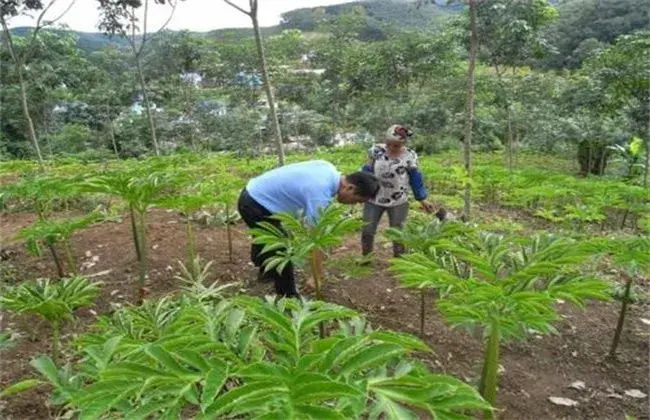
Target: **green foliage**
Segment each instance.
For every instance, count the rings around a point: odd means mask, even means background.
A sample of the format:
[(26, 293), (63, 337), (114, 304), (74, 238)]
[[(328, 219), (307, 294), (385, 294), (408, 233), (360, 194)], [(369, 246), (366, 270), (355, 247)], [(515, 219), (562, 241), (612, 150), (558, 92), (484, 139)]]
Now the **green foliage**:
[(630, 0), (622, 2), (615, 0), (571, 0), (558, 3), (559, 19), (547, 29), (547, 35), (551, 44), (556, 48), (557, 52), (542, 63), (553, 68), (579, 68), (584, 56), (580, 54), (585, 41), (590, 39), (607, 44), (614, 42), (621, 35), (630, 34), (647, 26), (649, 22), (647, 14), (642, 12), (650, 8), (649, 0)]
[(265, 270), (277, 269), (280, 273), (289, 262), (299, 266), (304, 266), (309, 260), (314, 251), (320, 251), (326, 253), (341, 243), (344, 235), (358, 231), (362, 224), (359, 220), (345, 217), (345, 208), (339, 205), (333, 204), (320, 211), (316, 225), (312, 226), (300, 218), (287, 214), (277, 214), (272, 217), (282, 224), (282, 229), (268, 222), (259, 223), (259, 228), (253, 230), (254, 242), (264, 245), (263, 253), (279, 250), (275, 256), (266, 260)]
[(493, 0), (478, 2), (477, 17), (477, 28), (480, 34), (480, 43), (487, 61), (496, 66), (516, 66), (524, 64), (527, 60), (535, 56), (539, 56), (544, 52), (546, 41), (540, 34), (540, 29), (557, 18), (558, 11), (545, 0), (539, 0), (528, 2)]
[[(356, 418), (369, 414), (371, 418), (416, 418), (414, 407), (436, 417), (470, 418), (462, 414), (465, 410), (489, 408), (471, 387), (449, 376), (433, 374), (409, 357), (412, 352), (429, 350), (421, 341), (407, 335), (383, 330), (372, 331), (354, 311), (325, 302), (310, 302), (304, 305), (296, 301), (282, 301), (276, 304), (254, 298), (242, 297), (199, 303), (190, 300), (148, 302), (142, 307), (124, 309), (101, 321), (95, 333), (85, 335), (79, 341), (80, 357), (73, 367), (73, 371), (83, 372), (84, 382), (63, 380), (60, 372), (42, 368), (40, 372), (62, 398), (57, 403), (65, 403), (83, 418), (94, 418), (104, 415), (112, 416), (174, 418), (187, 409), (197, 412), (199, 418), (267, 417), (272, 418)], [(331, 330), (327, 338), (319, 338), (315, 326), (324, 321), (338, 321), (339, 327)], [(27, 388), (36, 382), (26, 381), (14, 387)]]
[(204, 264), (198, 256), (189, 263), (187, 267), (181, 262), (179, 262), (180, 270), (180, 274), (174, 277), (184, 284), (180, 288), (186, 292), (188, 296), (201, 302), (208, 300), (219, 300), (224, 297), (226, 291), (239, 285), (236, 283), (220, 284), (218, 280), (214, 280), (211, 284), (206, 285), (212, 275), (211, 268), (213, 261), (209, 261)]
[(84, 277), (63, 278), (55, 284), (48, 279), (41, 279), (31, 282), (26, 282), (6, 290), (0, 298), (0, 306), (18, 314), (36, 315), (46, 320), (51, 324), (53, 332), (52, 353), (56, 361), (58, 357), (59, 339), (60, 329), (63, 322), (72, 319), (74, 311), (79, 308), (92, 305), (99, 294), (99, 287), (101, 283), (91, 283)]
[(5, 291), (0, 299), (3, 307), (19, 314), (36, 314), (53, 323), (70, 319), (74, 310), (92, 304), (99, 293), (99, 283), (91, 283), (84, 277), (63, 278), (60, 282), (53, 283), (48, 279), (40, 279), (33, 282), (26, 282)]
[(98, 212), (84, 216), (75, 218), (58, 220), (38, 220), (28, 227), (24, 228), (19, 232), (18, 239), (26, 240), (27, 249), (33, 254), (38, 256), (42, 255), (40, 243), (50, 246), (54, 246), (60, 242), (67, 242), (75, 232), (101, 220), (104, 217)]
[(154, 167), (145, 168), (141, 167), (137, 169), (116, 171), (103, 173), (82, 182), (81, 187), (85, 192), (105, 194), (118, 197), (124, 200), (137, 211), (141, 213), (145, 212), (155, 201), (166, 188), (169, 188), (173, 174), (167, 171), (156, 172)]
[(60, 203), (79, 195), (80, 192), (77, 184), (66, 177), (54, 175), (45, 175), (28, 172), (24, 176), (18, 183), (5, 185), (2, 189), (2, 199), (7, 202), (11, 202), (18, 203), (23, 202), (32, 210), (36, 212), (40, 219), (47, 219), (54, 210), (59, 207)]
[[(443, 292), (437, 302), (437, 309), (451, 325), (474, 329), (481, 328), (489, 338), (486, 347), (481, 390), (485, 398), (494, 405), (496, 396), (496, 365), (498, 361), (498, 347), (502, 340), (525, 338), (531, 330), (540, 333), (550, 333), (554, 331), (552, 324), (559, 319), (554, 303), (556, 299), (563, 299), (581, 306), (589, 299), (609, 299), (609, 285), (598, 279), (579, 274), (578, 268), (603, 248), (601, 242), (583, 241), (579, 242), (565, 238), (547, 235), (537, 235), (531, 238), (511, 238), (484, 232), (469, 231), (447, 238), (440, 234), (427, 244), (427, 248), (395, 260), (393, 266), (405, 287), (434, 288)], [(470, 270), (458, 270), (458, 264), (448, 264), (443, 257), (446, 253)]]
[(650, 273), (650, 239), (646, 236), (635, 236), (631, 237), (624, 237), (611, 240), (608, 243), (610, 255), (612, 259), (612, 263), (627, 270), (633, 275), (638, 275), (644, 273)]
[(642, 161), (642, 156), (644, 147), (643, 142), (639, 137), (634, 137), (626, 146), (618, 145), (614, 145), (610, 148), (625, 162), (626, 168), (626, 179), (633, 179), (642, 173), (645, 165)]

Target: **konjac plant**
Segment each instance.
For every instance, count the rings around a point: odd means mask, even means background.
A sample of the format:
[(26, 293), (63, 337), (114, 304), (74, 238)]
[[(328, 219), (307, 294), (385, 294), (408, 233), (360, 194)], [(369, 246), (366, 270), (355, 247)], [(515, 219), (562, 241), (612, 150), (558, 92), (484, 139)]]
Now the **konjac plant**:
[[(466, 267), (451, 254), (440, 250), (436, 245), (439, 241), (447, 241), (462, 237), (463, 233), (468, 229), (465, 224), (439, 220), (424, 216), (412, 218), (402, 229), (390, 228), (386, 230), (386, 235), (389, 239), (403, 244), (409, 253), (416, 254), (435, 261), (440, 268), (439, 275), (447, 275), (452, 272), (459, 277), (466, 277), (467, 273), (463, 271)], [(420, 296), (420, 336), (424, 334), (427, 301), (426, 300), (426, 292), (436, 288), (438, 283), (431, 280), (428, 274), (424, 276), (411, 276), (402, 279), (401, 285), (406, 288), (419, 290)]]
[[(428, 282), (433, 288), (446, 290), (437, 301), (438, 312), (453, 326), (482, 329), (485, 342), (483, 365), (479, 389), (484, 398), (495, 407), (496, 399), (500, 348), (503, 342), (510, 339), (524, 340), (532, 329), (540, 334), (554, 332), (553, 323), (560, 319), (555, 305), (556, 299), (562, 299), (580, 306), (588, 299), (609, 299), (609, 285), (604, 281), (580, 274), (578, 267), (599, 252), (598, 245), (587, 241), (579, 242), (570, 239), (548, 235), (538, 235), (531, 238), (511, 238), (484, 232), (467, 232), (460, 237), (450, 240), (439, 240), (435, 245), (436, 252), (447, 253), (468, 267), (467, 276), (458, 276), (457, 271), (441, 265), (439, 260), (422, 253), (409, 254), (393, 261), (393, 268), (398, 274), (401, 281), (407, 284)], [(494, 412), (487, 412), (486, 416), (492, 416)]]
[(129, 207), (133, 240), (139, 267), (139, 302), (143, 301), (147, 290), (145, 286), (148, 268), (147, 249), (147, 210), (154, 205), (157, 199), (171, 188), (173, 179), (176, 174), (172, 171), (156, 172), (149, 172), (147, 167), (136, 169), (123, 168), (124, 170), (102, 173), (84, 181), (81, 186), (82, 190), (91, 193), (100, 193), (116, 197), (125, 201)]
[(620, 274), (624, 281), (623, 287), (616, 287), (613, 295), (615, 299), (621, 301), (621, 306), (615, 331), (613, 340), (608, 355), (608, 359), (613, 360), (616, 358), (616, 353), (620, 340), (626, 316), (628, 305), (634, 301), (633, 294), (633, 289), (635, 281), (650, 273), (650, 238), (639, 236), (611, 240), (609, 243), (611, 261), (614, 266), (620, 269)]
[(6, 290), (0, 298), (0, 304), (3, 308), (20, 315), (26, 314), (39, 316), (48, 322), (52, 329), (52, 356), (55, 361), (59, 359), (60, 337), (61, 327), (65, 321), (73, 318), (73, 314), (76, 309), (92, 305), (99, 294), (101, 282), (90, 283), (85, 277), (72, 277), (62, 279), (57, 282), (53, 282), (48, 279), (40, 279), (30, 282), (26, 282)]
[(85, 216), (61, 220), (43, 219), (38, 220), (28, 227), (21, 229), (17, 238), (25, 240), (28, 251), (34, 255), (41, 256), (42, 252), (41, 245), (45, 245), (51, 251), (57, 270), (59, 277), (65, 277), (65, 270), (56, 250), (57, 245), (61, 245), (67, 262), (68, 275), (77, 275), (77, 266), (76, 257), (70, 242), (72, 235), (76, 232), (102, 219), (102, 215), (96, 212)]
[[(54, 402), (65, 406), (78, 418), (178, 419), (190, 412), (195, 419), (265, 418), (270, 419), (414, 419), (425, 415), (431, 418), (470, 419), (469, 411), (491, 408), (472, 387), (452, 377), (433, 373), (410, 356), (417, 351), (430, 351), (426, 345), (412, 336), (387, 330), (372, 330), (356, 311), (321, 301), (302, 303), (297, 300), (281, 300), (240, 297), (204, 301), (182, 297), (178, 300), (164, 299), (148, 302), (139, 307), (123, 308), (109, 317), (102, 318), (94, 330), (78, 339), (79, 352), (72, 360), (70, 367), (56, 370), (46, 357), (38, 359), (33, 363), (43, 378), (25, 380), (7, 391), (17, 392), (45, 384), (52, 386)], [(336, 325), (324, 339), (319, 336), (317, 325), (326, 321)]]
[(298, 267), (308, 266), (315, 287), (316, 299), (322, 299), (321, 289), (323, 278), (322, 258), (334, 248), (342, 243), (344, 235), (356, 232), (361, 228), (363, 222), (345, 216), (346, 209), (342, 206), (333, 204), (326, 207), (320, 211), (317, 222), (313, 225), (309, 224), (303, 217), (287, 214), (278, 214), (271, 217), (282, 224), (281, 229), (271, 223), (265, 222), (259, 223), (259, 228), (253, 230), (254, 242), (265, 246), (261, 252), (277, 251), (275, 256), (267, 259), (265, 263), (265, 270), (277, 270), (281, 272), (290, 263)]

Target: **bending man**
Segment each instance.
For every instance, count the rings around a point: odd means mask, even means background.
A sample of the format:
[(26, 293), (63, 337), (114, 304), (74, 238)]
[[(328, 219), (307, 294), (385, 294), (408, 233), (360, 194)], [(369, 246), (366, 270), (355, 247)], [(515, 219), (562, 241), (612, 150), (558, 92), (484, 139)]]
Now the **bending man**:
[[(304, 214), (310, 224), (315, 224), (320, 210), (328, 205), (335, 199), (342, 204), (356, 204), (365, 202), (374, 198), (381, 187), (375, 176), (368, 173), (358, 172), (345, 176), (340, 174), (332, 164), (321, 160), (315, 160), (285, 166), (271, 170), (249, 181), (239, 197), (238, 210), (242, 218), (249, 228), (256, 228), (260, 222), (268, 222), (280, 227), (279, 222), (270, 217), (274, 214), (281, 213)], [(271, 252), (261, 255), (262, 245), (252, 244), (251, 259), (260, 270), (259, 279), (274, 280), (276, 293), (283, 296), (298, 296), (295, 282), (293, 265), (288, 264), (280, 274), (274, 269), (264, 275), (264, 260), (272, 256)]]

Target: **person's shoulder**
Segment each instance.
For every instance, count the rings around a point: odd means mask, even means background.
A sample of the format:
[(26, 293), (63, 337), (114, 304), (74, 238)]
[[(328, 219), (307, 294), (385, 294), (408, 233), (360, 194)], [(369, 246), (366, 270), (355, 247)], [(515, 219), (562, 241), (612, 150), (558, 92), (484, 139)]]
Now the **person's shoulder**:
[(414, 149), (408, 148), (407, 147), (406, 152), (408, 157), (412, 159), (417, 159), (418, 157), (417, 153)]

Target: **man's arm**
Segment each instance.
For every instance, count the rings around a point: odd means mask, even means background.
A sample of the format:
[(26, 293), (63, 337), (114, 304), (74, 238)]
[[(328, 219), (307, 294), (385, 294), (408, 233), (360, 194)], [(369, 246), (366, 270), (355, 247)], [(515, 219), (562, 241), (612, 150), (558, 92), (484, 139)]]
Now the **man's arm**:
[(378, 153), (377, 146), (372, 146), (368, 151), (368, 159), (366, 163), (362, 168), (362, 171), (365, 172), (374, 173), (374, 165), (376, 157)]

